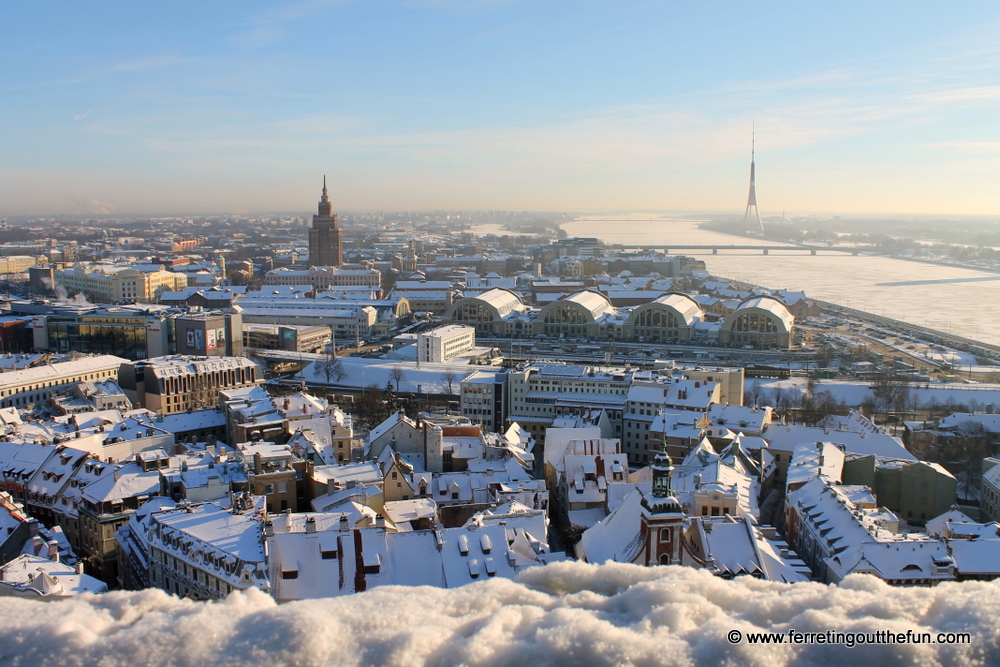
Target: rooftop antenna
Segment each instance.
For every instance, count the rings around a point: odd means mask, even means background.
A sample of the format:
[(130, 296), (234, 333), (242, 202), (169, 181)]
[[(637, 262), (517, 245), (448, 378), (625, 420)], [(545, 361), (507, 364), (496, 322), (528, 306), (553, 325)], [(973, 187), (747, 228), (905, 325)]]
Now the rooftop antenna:
[(748, 201), (744, 218), (744, 225), (748, 223), (751, 217), (751, 207), (761, 230), (763, 233), (764, 229), (759, 213), (755, 190), (755, 127), (752, 125), (752, 152), (750, 176), (750, 183)]

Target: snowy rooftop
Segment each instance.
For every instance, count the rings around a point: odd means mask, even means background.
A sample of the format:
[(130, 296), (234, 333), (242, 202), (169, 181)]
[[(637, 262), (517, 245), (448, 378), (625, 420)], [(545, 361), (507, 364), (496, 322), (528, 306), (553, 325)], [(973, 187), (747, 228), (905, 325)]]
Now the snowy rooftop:
[(230, 554), (247, 563), (260, 563), (264, 561), (264, 552), (262, 540), (262, 524), (257, 514), (238, 514), (211, 503), (204, 504), (182, 507), (155, 514), (153, 518), (157, 522), (187, 534), (218, 549), (226, 554)]

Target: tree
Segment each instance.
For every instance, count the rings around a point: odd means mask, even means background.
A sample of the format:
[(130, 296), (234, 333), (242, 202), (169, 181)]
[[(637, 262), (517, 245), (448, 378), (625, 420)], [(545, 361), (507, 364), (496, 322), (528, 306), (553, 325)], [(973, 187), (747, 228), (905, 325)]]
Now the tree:
[(955, 435), (952, 439), (952, 456), (956, 464), (960, 486), (964, 488), (965, 498), (970, 499), (975, 497), (981, 483), (982, 463), (983, 459), (989, 456), (991, 452), (988, 434), (983, 424), (970, 420), (966, 420), (958, 425)]
[(390, 414), (385, 402), (383, 392), (374, 384), (363, 389), (362, 393), (357, 405), (358, 416), (365, 424), (369, 429), (373, 429), (384, 421)]
[(391, 380), (386, 383), (386, 387), (382, 390), (383, 400), (386, 406), (387, 411), (389, 414), (398, 411), (398, 403), (396, 394), (393, 389)]
[(909, 400), (911, 377), (896, 372), (894, 369), (884, 368), (874, 379), (871, 386), (872, 392), (876, 407), (881, 408), (883, 412), (898, 411), (904, 410)]
[(395, 382), (395, 390), (398, 394), (400, 387), (400, 383), (405, 377), (405, 370), (400, 366), (395, 364), (390, 371), (389, 375), (390, 381)]
[(332, 353), (327, 353), (326, 357), (314, 362), (316, 372), (325, 376), (327, 384), (331, 382), (331, 378), (336, 378), (338, 383), (348, 374), (341, 359), (337, 357)]
[(210, 409), (217, 406), (218, 400), (218, 389), (209, 384), (207, 376), (194, 375), (192, 378), (193, 386), (188, 395), (188, 405), (194, 410)]
[(764, 391), (759, 383), (753, 382), (746, 387), (745, 392), (745, 404), (752, 407), (759, 406), (764, 399)]
[(453, 390), (453, 385), (457, 378), (456, 373), (452, 370), (448, 369), (443, 376), (447, 386), (447, 390), (449, 395), (454, 395)]

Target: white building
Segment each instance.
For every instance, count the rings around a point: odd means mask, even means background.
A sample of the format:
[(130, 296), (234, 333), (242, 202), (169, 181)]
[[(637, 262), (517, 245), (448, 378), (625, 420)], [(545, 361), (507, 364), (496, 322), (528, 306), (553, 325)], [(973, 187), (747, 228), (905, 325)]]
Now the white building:
[(447, 325), (418, 335), (418, 357), (420, 362), (444, 362), (456, 356), (474, 349), (475, 345), (475, 328), (461, 325)]
[(264, 282), (264, 286), (308, 285), (317, 290), (334, 289), (342, 287), (365, 287), (375, 291), (380, 290), (381, 280), (381, 275), (379, 271), (374, 269), (345, 269), (326, 266), (318, 267), (312, 266), (305, 270), (300, 270), (285, 268), (280, 268), (267, 272)]

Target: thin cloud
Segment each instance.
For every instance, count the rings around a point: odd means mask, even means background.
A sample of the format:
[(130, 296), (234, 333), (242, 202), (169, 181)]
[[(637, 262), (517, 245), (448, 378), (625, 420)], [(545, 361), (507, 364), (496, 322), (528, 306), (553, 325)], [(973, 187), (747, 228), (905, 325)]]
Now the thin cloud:
[(937, 90), (910, 95), (909, 99), (916, 101), (933, 104), (951, 104), (957, 102), (991, 101), (1000, 100), (1000, 86), (974, 86), (961, 88)]
[(307, 0), (299, 2), (286, 3), (256, 15), (246, 22), (253, 24), (272, 24), (289, 22), (324, 14), (331, 7), (347, 4), (351, 0)]
[(1000, 141), (954, 141), (952, 142), (942, 142), (926, 144), (924, 146), (935, 148), (947, 148), (967, 151), (982, 152), (996, 152), (1000, 151)]
[(237, 35), (231, 36), (228, 40), (231, 45), (239, 49), (255, 49), (270, 45), (284, 40), (287, 35), (287, 31), (284, 27), (277, 25), (262, 25), (243, 33)]

